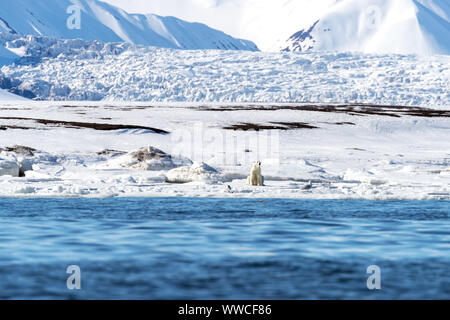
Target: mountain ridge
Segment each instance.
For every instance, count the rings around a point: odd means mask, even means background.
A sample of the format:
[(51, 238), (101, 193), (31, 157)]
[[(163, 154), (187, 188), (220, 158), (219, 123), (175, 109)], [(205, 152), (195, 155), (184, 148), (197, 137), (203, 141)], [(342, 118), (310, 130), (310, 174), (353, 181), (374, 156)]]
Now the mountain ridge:
[[(24, 0), (15, 0), (14, 6), (6, 1), (0, 3), (0, 31), (12, 34), (43, 36), (64, 39), (99, 40), (105, 42), (127, 42), (135, 44), (177, 49), (213, 49), (258, 51), (257, 46), (252, 41), (234, 38), (221, 31), (211, 28), (204, 24), (193, 22), (189, 22), (173, 17), (164, 17), (152, 14), (130, 14), (119, 8), (102, 1), (94, 0), (48, 0), (44, 1)], [(81, 9), (80, 29), (69, 29), (66, 23), (70, 15), (68, 8), (75, 5)]]

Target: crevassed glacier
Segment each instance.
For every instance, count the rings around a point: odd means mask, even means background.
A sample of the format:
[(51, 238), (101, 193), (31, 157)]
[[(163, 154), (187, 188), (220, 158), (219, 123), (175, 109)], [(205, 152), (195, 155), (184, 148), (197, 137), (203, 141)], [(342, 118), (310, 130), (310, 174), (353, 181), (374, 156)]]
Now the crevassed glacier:
[(450, 106), (450, 56), (439, 55), (425, 56), (325, 52), (321, 53), (272, 53), (206, 50), (179, 50), (140, 46), (123, 43), (104, 43), (99, 41), (61, 40), (30, 36), (9, 38), (4, 40), (6, 47), (24, 54), (15, 64), (1, 67), (0, 78), (10, 86), (2, 89), (37, 100), (92, 100), (182, 102), (260, 102), (365, 103), (399, 105)]

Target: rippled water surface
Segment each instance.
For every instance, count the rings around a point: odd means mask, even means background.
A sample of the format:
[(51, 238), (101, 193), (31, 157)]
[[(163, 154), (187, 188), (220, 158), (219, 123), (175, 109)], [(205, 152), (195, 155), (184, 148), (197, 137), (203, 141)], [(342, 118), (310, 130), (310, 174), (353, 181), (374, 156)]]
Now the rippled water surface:
[[(107, 199), (0, 199), (0, 298), (67, 299), (317, 299), (450, 299), (450, 201), (391, 201), (243, 199), (139, 198), (111, 198)], [(81, 270), (81, 291), (71, 291), (66, 288), (66, 267), (77, 264)], [(367, 290), (367, 269), (371, 264), (381, 267), (381, 290)]]

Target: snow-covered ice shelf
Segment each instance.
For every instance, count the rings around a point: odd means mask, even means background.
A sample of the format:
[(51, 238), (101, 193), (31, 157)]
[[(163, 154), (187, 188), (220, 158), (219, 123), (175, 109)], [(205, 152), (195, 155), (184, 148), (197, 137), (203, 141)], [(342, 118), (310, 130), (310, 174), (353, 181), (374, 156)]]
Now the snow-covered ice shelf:
[[(358, 105), (321, 105), (257, 103), (248, 104), (236, 103), (183, 103), (31, 102), (16, 101), (0, 103), (0, 164), (11, 176), (0, 176), (0, 196), (31, 197), (175, 196), (285, 198), (419, 199), (450, 199), (450, 109), (442, 107), (436, 110), (415, 108), (381, 107)], [(262, 187), (246, 186), (246, 178), (254, 160), (261, 160), (266, 185)], [(36, 150), (16, 152), (4, 148), (22, 144)], [(89, 124), (125, 125), (119, 130), (108, 130), (109, 126), (85, 126)], [(10, 172), (18, 170), (24, 171), (25, 177), (12, 177)], [(261, 129), (259, 131), (223, 129), (232, 127)], [(183, 182), (189, 183), (169, 183), (168, 180)], [(156, 131), (144, 128), (161, 129)]]

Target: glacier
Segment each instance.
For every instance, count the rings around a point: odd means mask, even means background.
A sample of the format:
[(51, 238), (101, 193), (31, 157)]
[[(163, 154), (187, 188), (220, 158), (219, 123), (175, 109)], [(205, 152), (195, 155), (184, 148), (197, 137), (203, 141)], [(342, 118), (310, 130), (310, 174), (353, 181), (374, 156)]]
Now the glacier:
[(14, 64), (3, 66), (0, 70), (0, 88), (34, 100), (81, 100), (185, 102), (301, 102), (324, 103), (329, 102), (429, 106), (450, 106), (450, 55), (408, 55), (323, 52), (293, 53), (289, 52), (279, 53), (212, 50), (180, 50), (141, 46), (124, 43), (106, 43), (99, 41), (61, 40), (44, 37), (0, 34), (0, 40), (9, 51), (16, 53), (18, 58)]

